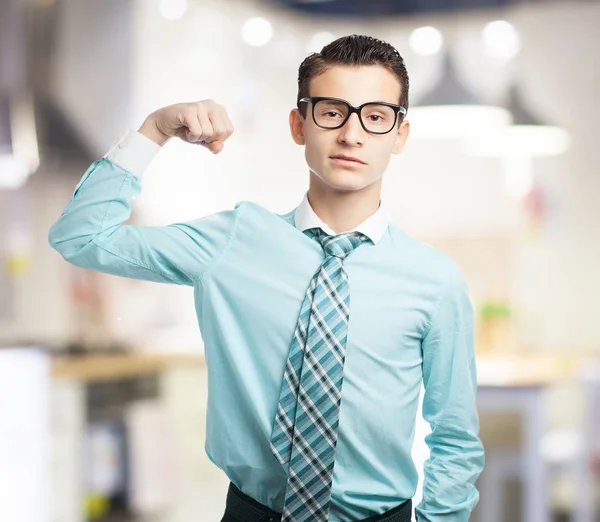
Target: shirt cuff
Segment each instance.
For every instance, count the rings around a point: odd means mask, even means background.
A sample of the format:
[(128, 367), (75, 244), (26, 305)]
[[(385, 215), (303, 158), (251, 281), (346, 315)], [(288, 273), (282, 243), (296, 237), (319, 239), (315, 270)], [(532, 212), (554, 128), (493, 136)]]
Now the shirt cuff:
[(104, 157), (137, 177), (141, 178), (154, 157), (162, 147), (139, 132), (131, 129), (125, 136), (118, 140), (112, 148), (108, 151)]

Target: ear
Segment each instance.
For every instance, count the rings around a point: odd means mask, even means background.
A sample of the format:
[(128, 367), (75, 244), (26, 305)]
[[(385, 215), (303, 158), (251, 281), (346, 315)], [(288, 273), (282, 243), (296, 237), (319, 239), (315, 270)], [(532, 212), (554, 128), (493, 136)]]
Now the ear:
[(304, 125), (305, 121), (300, 112), (298, 108), (294, 108), (290, 113), (289, 118), (289, 122), (291, 134), (293, 139), (296, 144), (301, 145), (305, 145), (304, 130)]
[(399, 127), (395, 142), (392, 151), (393, 154), (399, 154), (403, 149), (408, 138), (410, 131), (410, 124), (408, 120), (404, 120)]

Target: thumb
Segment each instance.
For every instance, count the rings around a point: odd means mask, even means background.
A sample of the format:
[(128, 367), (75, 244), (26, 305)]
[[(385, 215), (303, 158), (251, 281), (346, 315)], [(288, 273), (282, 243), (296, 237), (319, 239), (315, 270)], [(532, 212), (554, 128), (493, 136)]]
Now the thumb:
[(214, 153), (218, 153), (222, 151), (224, 147), (224, 143), (221, 141), (214, 141), (214, 142), (203, 144), (204, 146)]

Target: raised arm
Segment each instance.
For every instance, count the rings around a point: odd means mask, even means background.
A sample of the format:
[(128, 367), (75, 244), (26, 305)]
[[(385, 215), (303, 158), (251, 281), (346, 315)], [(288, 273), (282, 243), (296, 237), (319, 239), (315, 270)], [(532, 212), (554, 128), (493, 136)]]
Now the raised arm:
[(121, 276), (167, 283), (193, 285), (224, 250), (234, 231), (239, 209), (222, 212), (188, 222), (155, 227), (122, 225), (131, 215), (131, 200), (141, 192), (143, 170), (160, 147), (173, 137), (202, 145), (215, 153), (220, 152), (233, 130), (225, 109), (208, 99), (202, 102), (175, 105), (163, 108), (151, 114), (137, 132), (130, 133), (126, 139), (99, 161), (93, 163), (85, 173), (59, 218), (49, 229), (49, 243), (68, 261), (77, 266)]

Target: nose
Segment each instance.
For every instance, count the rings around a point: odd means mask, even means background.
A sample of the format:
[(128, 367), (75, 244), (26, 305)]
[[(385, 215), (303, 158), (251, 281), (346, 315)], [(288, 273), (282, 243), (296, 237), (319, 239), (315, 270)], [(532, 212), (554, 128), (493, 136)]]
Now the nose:
[(338, 139), (339, 142), (352, 146), (358, 146), (363, 144), (365, 139), (365, 132), (360, 122), (358, 114), (352, 113), (345, 124), (341, 127)]

